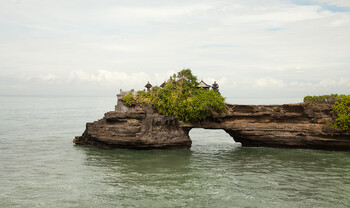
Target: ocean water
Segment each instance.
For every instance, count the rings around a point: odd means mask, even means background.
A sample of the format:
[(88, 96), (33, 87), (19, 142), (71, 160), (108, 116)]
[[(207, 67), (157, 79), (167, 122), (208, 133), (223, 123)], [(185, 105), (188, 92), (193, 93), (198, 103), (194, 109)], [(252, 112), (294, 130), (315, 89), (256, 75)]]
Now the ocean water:
[[(103, 150), (91, 147), (75, 146), (72, 142), (74, 136), (81, 135), (85, 128), (85, 123), (101, 119), (104, 113), (114, 109), (115, 97), (7, 97), (0, 97), (0, 207), (145, 207), (304, 207), (350, 207), (350, 152), (332, 152), (326, 151), (277, 149), (269, 148), (243, 148), (223, 131), (215, 130), (193, 129), (190, 133), (194, 146), (188, 150), (154, 150), (146, 151), (124, 150)], [(290, 99), (242, 99), (238, 102), (247, 103), (282, 103)]]

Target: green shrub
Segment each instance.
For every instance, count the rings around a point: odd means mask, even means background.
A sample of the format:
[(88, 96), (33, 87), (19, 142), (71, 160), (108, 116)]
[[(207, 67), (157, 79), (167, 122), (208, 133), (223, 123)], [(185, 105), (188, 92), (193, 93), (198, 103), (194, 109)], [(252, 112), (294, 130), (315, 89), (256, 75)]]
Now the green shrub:
[(141, 103), (145, 103), (149, 104), (150, 102), (149, 97), (149, 93), (148, 93), (144, 91), (138, 91), (137, 94), (136, 99), (136, 103), (141, 104)]
[(131, 106), (135, 103), (135, 100), (132, 94), (130, 93), (126, 95), (125, 95), (122, 99), (125, 104)]
[(304, 102), (307, 102), (315, 104), (322, 103), (334, 104), (336, 102), (341, 100), (343, 95), (333, 94), (329, 95), (313, 96), (308, 96), (304, 97)]
[(333, 123), (330, 125), (334, 128), (339, 128), (345, 131), (349, 129), (350, 127), (350, 95), (346, 95), (330, 94), (332, 95), (312, 96), (307, 96), (304, 98), (304, 102), (308, 102), (314, 104), (325, 103), (332, 104), (332, 110), (331, 112), (335, 114), (337, 117)]
[(333, 106), (333, 108), (332, 112), (336, 114), (338, 116), (333, 124), (333, 127), (337, 128), (341, 128), (343, 130), (348, 130), (350, 126), (350, 95), (343, 95), (341, 101), (337, 101)]
[(146, 103), (150, 105), (160, 113), (166, 115), (173, 115), (178, 119), (187, 122), (199, 121), (211, 116), (216, 113), (225, 112), (227, 109), (224, 103), (225, 99), (220, 93), (213, 90), (209, 90), (197, 89), (197, 77), (193, 75), (190, 69), (185, 69), (170, 77), (164, 88), (156, 86), (151, 89), (150, 92), (138, 91), (138, 95), (136, 98), (136, 103)]

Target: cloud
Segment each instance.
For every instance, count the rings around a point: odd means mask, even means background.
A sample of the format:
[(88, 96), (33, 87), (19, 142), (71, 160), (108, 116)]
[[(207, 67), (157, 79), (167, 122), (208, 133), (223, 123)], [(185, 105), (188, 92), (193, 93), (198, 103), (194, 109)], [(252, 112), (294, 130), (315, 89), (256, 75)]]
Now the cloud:
[(284, 30), (287, 28), (278, 27), (274, 27), (276, 28), (268, 28), (267, 31), (275, 32), (278, 31)]
[(127, 21), (162, 21), (172, 19), (183, 19), (178, 17), (184, 17), (193, 16), (193, 14), (197, 14), (208, 10), (212, 7), (208, 4), (202, 3), (192, 3), (188, 4), (163, 5), (153, 6), (155, 5), (149, 6), (145, 5), (143, 6), (137, 6), (133, 5), (131, 6), (116, 6), (108, 8), (98, 9), (95, 18), (102, 20), (106, 20), (115, 19)]
[(229, 44), (210, 44), (206, 45), (200, 46), (200, 48), (227, 48), (236, 47), (235, 45)]
[(72, 71), (68, 76), (68, 82), (75, 82), (80, 81), (85, 82), (98, 83), (104, 85), (114, 85), (116, 84), (130, 87), (135, 86), (145, 85), (149, 81), (153, 82), (154, 85), (160, 85), (164, 81), (168, 79), (172, 73), (171, 71), (163, 73), (157, 73), (153, 76), (144, 72), (130, 73), (123, 72), (117, 71), (99, 70), (95, 73), (90, 73), (83, 70)]
[(333, 12), (349, 12), (350, 10), (350, 6), (349, 2), (344, 1), (340, 0), (289, 0), (293, 3), (297, 5), (300, 5), (317, 6), (321, 8), (319, 9), (326, 10)]
[(46, 82), (55, 82), (60, 80), (60, 77), (56, 75), (52, 74), (48, 74), (44, 75), (41, 75), (40, 74), (39, 79)]
[(329, 79), (322, 80), (317, 84), (321, 87), (325, 88), (334, 87), (332, 88), (336, 87), (345, 86), (350, 86), (350, 80), (348, 79), (342, 78), (337, 80)]
[[(218, 86), (225, 86), (227, 83), (227, 78), (225, 77), (215, 78), (211, 77), (207, 77), (204, 79), (207, 84), (211, 85), (215, 82), (218, 82), (216, 83), (220, 85)], [(231, 84), (233, 84), (232, 82)]]
[(257, 88), (277, 88), (275, 87), (281, 88), (286, 86), (286, 83), (284, 81), (276, 79), (270, 78), (259, 78), (254, 81), (254, 86)]
[(185, 2), (177, 1), (99, 1), (46, 1), (33, 0), (29, 1), (3, 1), (0, 10), (0, 76), (13, 78), (1, 83), (3, 92), (7, 92), (6, 86), (25, 86), (32, 93), (43, 93), (51, 85), (51, 90), (70, 93), (83, 91), (87, 93), (97, 93), (91, 89), (110, 90), (124, 88), (142, 89), (146, 81), (158, 86), (173, 73), (184, 68), (191, 68), (195, 75), (209, 83), (217, 80), (221, 90), (233, 95), (244, 94), (263, 96), (269, 92), (292, 93), (322, 93), (332, 90), (336, 92), (348, 92), (348, 82), (339, 82), (343, 77), (350, 77), (350, 19), (349, 2), (341, 0), (283, 1), (276, 0), (266, 1), (214, 1), (210, 0), (198, 1), (190, 0)]
[[(51, 74), (53, 73), (34, 76), (26, 74), (2, 75), (0, 77), (0, 89), (4, 92), (12, 94), (48, 94), (70, 94), (74, 95), (81, 94), (86, 95), (90, 94), (95, 95), (107, 95), (116, 94), (119, 89), (129, 90), (130, 89), (140, 90), (144, 89), (144, 85), (149, 81), (154, 85), (159, 85), (164, 81), (168, 79), (174, 72), (170, 71), (162, 73), (156, 73), (154, 74), (147, 72), (128, 73), (119, 71), (103, 70), (98, 70), (94, 72), (90, 72), (85, 70), (76, 70), (64, 75)], [(350, 80), (346, 78), (334, 79), (326, 79), (316, 82), (312, 80), (298, 80), (297, 78), (293, 80), (272, 78), (273, 77), (264, 77), (255, 79), (240, 77), (235, 79), (217, 76), (218, 77), (206, 77), (202, 80), (211, 85), (215, 80), (219, 85), (220, 89), (224, 96), (232, 97), (237, 96), (270, 96), (274, 97), (279, 96), (298, 96), (302, 97), (311, 94), (327, 94), (332, 93), (345, 94), (350, 93)]]

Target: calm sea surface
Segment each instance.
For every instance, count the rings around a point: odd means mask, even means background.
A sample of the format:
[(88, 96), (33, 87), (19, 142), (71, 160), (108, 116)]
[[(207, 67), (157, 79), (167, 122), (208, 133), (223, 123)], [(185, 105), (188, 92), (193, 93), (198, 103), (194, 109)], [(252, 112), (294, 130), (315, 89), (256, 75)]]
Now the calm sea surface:
[[(75, 146), (72, 142), (74, 136), (81, 135), (85, 128), (85, 123), (101, 119), (104, 113), (114, 109), (115, 97), (8, 97), (0, 97), (0, 207), (145, 207), (294, 207), (350, 207), (350, 153), (306, 150), (294, 150), (263, 148), (243, 148), (223, 131), (196, 129), (191, 130), (190, 135), (193, 141), (193, 147), (188, 150), (161, 150), (143, 151), (121, 150), (103, 150), (89, 147)], [(259, 99), (229, 98), (230, 103), (272, 103), (297, 102), (302, 100), (284, 99)]]

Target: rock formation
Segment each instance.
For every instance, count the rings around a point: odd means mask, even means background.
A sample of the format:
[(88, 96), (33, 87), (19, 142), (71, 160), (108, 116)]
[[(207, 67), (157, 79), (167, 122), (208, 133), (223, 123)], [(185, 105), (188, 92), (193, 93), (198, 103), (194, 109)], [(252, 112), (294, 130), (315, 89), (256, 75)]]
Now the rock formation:
[(144, 105), (138, 105), (129, 107), (124, 105), (120, 95), (118, 97), (118, 102), (115, 108), (115, 111), (107, 112), (103, 118), (95, 122), (86, 124), (86, 129), (82, 136), (77, 137), (72, 141), (76, 144), (82, 144), (96, 146), (103, 148), (143, 149), (165, 149), (190, 148), (192, 143), (188, 135), (190, 128), (183, 128), (178, 120), (171, 116), (160, 115), (152, 109)]
[(350, 151), (350, 132), (345, 132), (340, 130), (332, 129), (329, 125), (334, 119), (331, 114), (332, 106), (329, 104), (319, 104), (299, 103), (297, 104), (271, 105), (233, 105), (227, 104), (229, 110), (226, 115), (214, 117), (203, 122), (193, 125), (193, 127), (208, 128), (213, 128), (224, 129), (227, 133), (231, 135), (236, 142), (241, 142), (242, 146), (269, 147), (296, 148), (318, 149), (331, 150)]
[(129, 107), (124, 105), (119, 94), (115, 111), (108, 112), (101, 120), (91, 123), (87, 123), (85, 131), (82, 136), (76, 137), (73, 142), (76, 144), (81, 144), (97, 146), (103, 148), (151, 149), (158, 148), (168, 149), (173, 148), (191, 148), (191, 141), (189, 137), (189, 131), (193, 128), (222, 129), (232, 136), (235, 141), (242, 143), (242, 147), (266, 147), (299, 148), (350, 151), (350, 131), (345, 132), (331, 128), (328, 124), (332, 122), (334, 118), (331, 114), (331, 104), (313, 104), (305, 103), (278, 105), (235, 105), (227, 104), (228, 110), (224, 115), (216, 115), (201, 122), (190, 124), (185, 124), (171, 116), (161, 115), (145, 105), (138, 105)]

